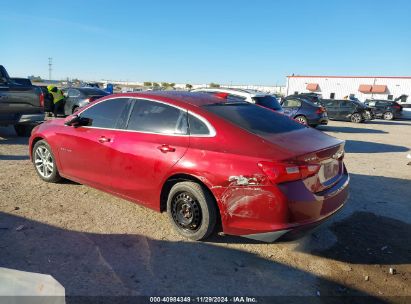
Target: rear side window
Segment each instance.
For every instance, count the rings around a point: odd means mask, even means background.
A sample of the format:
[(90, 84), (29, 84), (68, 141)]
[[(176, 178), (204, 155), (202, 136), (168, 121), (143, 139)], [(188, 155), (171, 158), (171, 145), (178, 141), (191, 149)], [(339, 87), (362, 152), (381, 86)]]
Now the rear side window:
[(188, 116), (190, 135), (210, 135), (210, 131), (207, 126), (203, 121), (196, 117), (190, 114)]
[(249, 103), (243, 103), (241, 104), (216, 104), (203, 106), (203, 108), (210, 112), (215, 114), (241, 128), (258, 135), (278, 134), (306, 128), (302, 124), (298, 123), (284, 115), (275, 112)]
[(82, 112), (79, 116), (87, 118), (91, 120), (90, 126), (98, 128), (103, 128), (114, 129), (119, 128), (117, 124), (124, 112), (128, 104), (128, 98), (118, 98), (114, 99), (111, 99), (98, 103)]
[(255, 97), (251, 98), (255, 101), (256, 104), (273, 110), (278, 111), (282, 109), (282, 108), (280, 104), (276, 98), (272, 96), (268, 96), (269, 95), (260, 97)]
[(127, 129), (136, 131), (153, 133), (168, 134), (188, 134), (187, 116), (187, 112), (171, 106), (162, 103), (146, 100), (137, 100), (130, 117)]
[(300, 107), (301, 105), (301, 101), (300, 101), (296, 99), (286, 99), (283, 104), (283, 107), (287, 107), (285, 108), (292, 107)]

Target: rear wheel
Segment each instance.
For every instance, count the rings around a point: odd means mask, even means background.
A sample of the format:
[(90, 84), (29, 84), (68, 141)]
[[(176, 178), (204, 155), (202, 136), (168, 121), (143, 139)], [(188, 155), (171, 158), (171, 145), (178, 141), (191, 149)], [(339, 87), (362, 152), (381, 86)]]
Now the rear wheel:
[(394, 118), (394, 116), (392, 112), (385, 112), (383, 115), (384, 120), (393, 120)]
[(305, 125), (309, 124), (308, 123), (307, 118), (305, 116), (301, 115), (298, 116), (297, 117), (296, 115), (295, 120)]
[(14, 128), (18, 136), (23, 137), (27, 137), (31, 135), (31, 132), (33, 128), (33, 126), (27, 125), (15, 125)]
[(33, 163), (35, 167), (36, 171), (40, 178), (47, 182), (51, 182), (55, 183), (61, 180), (56, 164), (55, 159), (50, 147), (46, 141), (40, 139), (34, 146), (32, 155)]
[(360, 114), (358, 113), (353, 113), (351, 116), (351, 122), (356, 123), (360, 123), (362, 122), (362, 118)]
[(172, 187), (168, 196), (167, 205), (168, 216), (175, 230), (181, 235), (192, 240), (196, 240), (197, 241), (205, 239), (214, 231), (216, 225), (217, 213), (215, 202), (211, 194), (199, 184), (194, 182), (179, 182)]

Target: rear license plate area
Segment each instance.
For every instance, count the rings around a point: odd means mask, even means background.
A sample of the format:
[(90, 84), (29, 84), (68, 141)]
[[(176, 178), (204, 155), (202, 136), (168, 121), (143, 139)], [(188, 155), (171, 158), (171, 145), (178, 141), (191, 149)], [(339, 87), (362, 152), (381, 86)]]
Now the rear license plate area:
[(320, 182), (324, 183), (332, 179), (339, 174), (340, 168), (340, 162), (337, 160), (331, 160), (322, 164), (319, 174)]

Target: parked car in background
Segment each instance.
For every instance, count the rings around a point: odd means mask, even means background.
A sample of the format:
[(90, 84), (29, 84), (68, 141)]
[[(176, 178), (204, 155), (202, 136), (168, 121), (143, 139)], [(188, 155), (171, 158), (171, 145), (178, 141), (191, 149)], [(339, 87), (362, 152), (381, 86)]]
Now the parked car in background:
[(39, 88), (32, 85), (29, 79), (16, 78), (18, 82), (14, 81), (8, 74), (5, 68), (0, 65), (0, 126), (4, 126), (13, 125), (18, 136), (28, 136), (35, 125), (43, 122), (45, 118), (44, 111), (44, 96)]
[(355, 123), (359, 123), (367, 121), (375, 118), (374, 112), (371, 108), (360, 102), (356, 100), (348, 100), (326, 99), (322, 99), (318, 102), (325, 107), (328, 115), (328, 119), (335, 120), (350, 121)]
[(209, 94), (184, 92), (162, 91), (111, 95), (92, 103), (65, 119), (56, 119), (45, 122), (34, 129), (29, 142), (29, 152), (36, 171), (40, 178), (48, 182), (57, 182), (62, 177), (94, 187), (159, 211), (166, 211), (173, 226), (182, 236), (195, 240), (206, 239), (220, 223), (225, 234), (239, 235), (263, 241), (273, 241), (282, 236), (292, 238), (319, 225), (337, 212), (344, 204), (348, 196), (349, 177), (343, 162), (344, 152), (344, 142), (314, 129), (306, 127), (284, 115), (244, 101), (232, 102)]
[(304, 124), (312, 127), (316, 127), (319, 125), (324, 125), (328, 124), (328, 118), (326, 110), (320, 103), (313, 101), (313, 99), (304, 95), (292, 95), (284, 98), (281, 104), (284, 111), (284, 114)]
[(109, 93), (101, 89), (92, 87), (84, 87), (80, 88), (68, 88), (67, 90), (64, 108), (64, 114), (67, 115), (73, 114), (75, 112), (79, 109), (87, 105), (91, 102), (102, 97), (109, 95)]
[[(201, 92), (213, 94), (219, 94), (225, 98), (229, 101), (244, 101), (258, 105), (279, 112), (283, 112), (282, 108), (279, 101), (273, 95), (252, 90), (241, 89), (225, 88), (207, 88), (203, 89), (195, 89), (190, 92)], [(221, 95), (225, 93), (227, 95)]]
[(394, 101), (388, 100), (371, 100), (367, 99), (364, 104), (367, 106), (371, 107), (374, 111), (376, 118), (382, 118), (385, 120), (391, 120), (399, 118), (402, 116), (403, 107), (401, 105)]

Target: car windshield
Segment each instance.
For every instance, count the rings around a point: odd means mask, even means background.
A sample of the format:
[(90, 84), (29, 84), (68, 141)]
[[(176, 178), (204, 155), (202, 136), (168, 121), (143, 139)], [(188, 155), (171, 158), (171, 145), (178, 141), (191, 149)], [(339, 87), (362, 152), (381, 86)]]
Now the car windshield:
[(268, 95), (264, 96), (260, 96), (251, 98), (255, 101), (256, 104), (273, 110), (278, 111), (282, 109), (281, 105), (280, 104), (276, 98), (273, 96)]
[(218, 104), (205, 105), (202, 108), (230, 122), (239, 127), (257, 135), (265, 136), (264, 135), (284, 133), (305, 128), (302, 124), (298, 123), (284, 115), (249, 103), (222, 103)]

